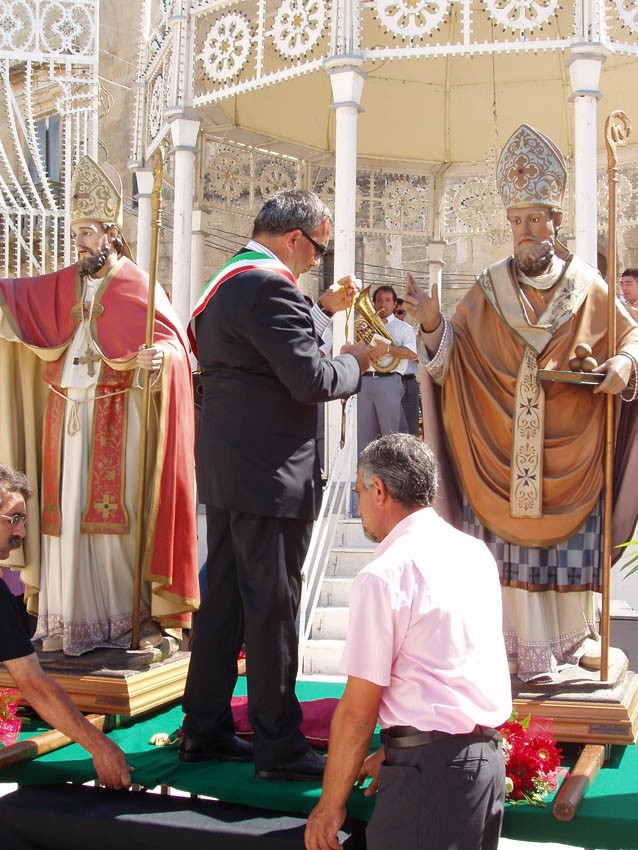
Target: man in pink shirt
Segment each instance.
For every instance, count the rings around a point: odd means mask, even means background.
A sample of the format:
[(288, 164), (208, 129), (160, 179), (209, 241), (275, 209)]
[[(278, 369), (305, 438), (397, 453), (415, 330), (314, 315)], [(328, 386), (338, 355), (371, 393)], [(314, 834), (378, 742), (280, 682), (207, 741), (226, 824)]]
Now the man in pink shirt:
[[(403, 850), (496, 850), (503, 814), (505, 767), (495, 726), (507, 720), (512, 709), (510, 679), (502, 632), (501, 594), (496, 563), (485, 545), (448, 525), (431, 507), (437, 484), (436, 460), (427, 445), (406, 434), (390, 434), (372, 443), (360, 454), (356, 490), (366, 535), (379, 542), (373, 562), (355, 578), (350, 601), (350, 623), (341, 669), (349, 678), (332, 722), (329, 751), (321, 799), (309, 817), (305, 838), (307, 850), (338, 850), (336, 834), (345, 817), (345, 804), (354, 782), (372, 776), (366, 795), (379, 794), (367, 831), (368, 850), (397, 847)], [(382, 728), (383, 749), (366, 759), (377, 720)]]

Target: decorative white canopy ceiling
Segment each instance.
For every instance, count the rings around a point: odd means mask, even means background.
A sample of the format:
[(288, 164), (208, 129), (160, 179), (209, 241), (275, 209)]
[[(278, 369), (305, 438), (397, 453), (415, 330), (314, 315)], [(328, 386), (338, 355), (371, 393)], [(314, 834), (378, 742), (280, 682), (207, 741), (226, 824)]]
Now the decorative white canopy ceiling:
[(331, 87), (323, 65), (333, 56), (361, 57), (366, 74), (358, 130), (359, 156), (434, 164), (480, 162), (523, 121), (549, 133), (568, 157), (574, 153), (574, 136), (567, 63), (574, 45), (585, 43), (603, 59), (598, 137), (602, 149), (604, 116), (617, 107), (638, 118), (637, 56), (638, 52), (638, 5), (632, 0), (442, 0), (202, 0), (174, 0), (164, 8), (158, 0), (147, 0), (147, 20), (157, 20), (142, 50), (140, 100), (149, 106), (147, 119), (139, 108), (139, 124), (134, 143), (134, 159), (145, 159), (168, 130), (165, 111), (186, 106), (204, 119), (204, 129), (225, 133), (227, 138), (304, 158), (335, 152)]

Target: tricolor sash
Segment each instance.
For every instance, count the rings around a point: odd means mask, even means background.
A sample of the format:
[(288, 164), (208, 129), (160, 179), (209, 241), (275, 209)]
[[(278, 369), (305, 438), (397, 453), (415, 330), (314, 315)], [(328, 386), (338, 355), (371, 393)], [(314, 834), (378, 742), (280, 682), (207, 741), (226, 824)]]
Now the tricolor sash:
[(188, 328), (188, 336), (193, 352), (197, 357), (197, 350), (195, 332), (195, 318), (201, 314), (221, 285), (234, 276), (246, 271), (261, 269), (273, 271), (280, 274), (297, 287), (297, 281), (289, 268), (279, 260), (268, 254), (262, 252), (246, 250), (230, 258), (206, 284), (201, 293), (190, 320)]

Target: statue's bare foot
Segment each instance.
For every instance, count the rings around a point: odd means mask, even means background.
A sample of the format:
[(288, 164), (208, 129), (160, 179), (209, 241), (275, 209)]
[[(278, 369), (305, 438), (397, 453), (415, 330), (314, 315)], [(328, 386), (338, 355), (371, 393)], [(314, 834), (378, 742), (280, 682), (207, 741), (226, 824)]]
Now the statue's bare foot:
[(50, 652), (59, 651), (63, 649), (63, 639), (62, 635), (57, 635), (49, 637), (42, 639), (42, 650), (45, 652)]
[(579, 666), (589, 670), (597, 671), (601, 669), (602, 649), (602, 641), (589, 638), (583, 643), (584, 651), (579, 660)]
[(163, 638), (163, 634), (160, 627), (154, 620), (145, 625), (141, 634), (139, 644), (139, 649), (149, 649), (160, 645)]

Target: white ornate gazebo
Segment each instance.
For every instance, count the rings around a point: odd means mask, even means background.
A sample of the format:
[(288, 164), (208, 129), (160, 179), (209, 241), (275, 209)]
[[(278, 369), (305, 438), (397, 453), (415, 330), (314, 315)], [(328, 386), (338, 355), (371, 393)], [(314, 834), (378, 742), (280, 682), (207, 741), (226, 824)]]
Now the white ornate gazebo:
[[(312, 0), (146, 0), (131, 167), (137, 174), (140, 198), (138, 254), (145, 260), (150, 157), (157, 146), (170, 148), (173, 207), (173, 300), (184, 319), (203, 280), (238, 234), (245, 233), (257, 207), (274, 188), (296, 184), (315, 188), (335, 209), (334, 276), (358, 267), (382, 277), (395, 268), (410, 268), (426, 276), (438, 275), (444, 261), (448, 272), (465, 281), (508, 241), (494, 187), (493, 172), (497, 152), (518, 123), (526, 122), (549, 134), (568, 157), (573, 172), (566, 229), (577, 252), (596, 263), (599, 234), (604, 241), (603, 123), (608, 112), (619, 107), (638, 118), (636, 77), (638, 45), (638, 6), (628, 0)], [(632, 228), (638, 220), (638, 153), (631, 147), (623, 153), (621, 249), (628, 258), (638, 256)], [(205, 248), (207, 238), (221, 249)]]

